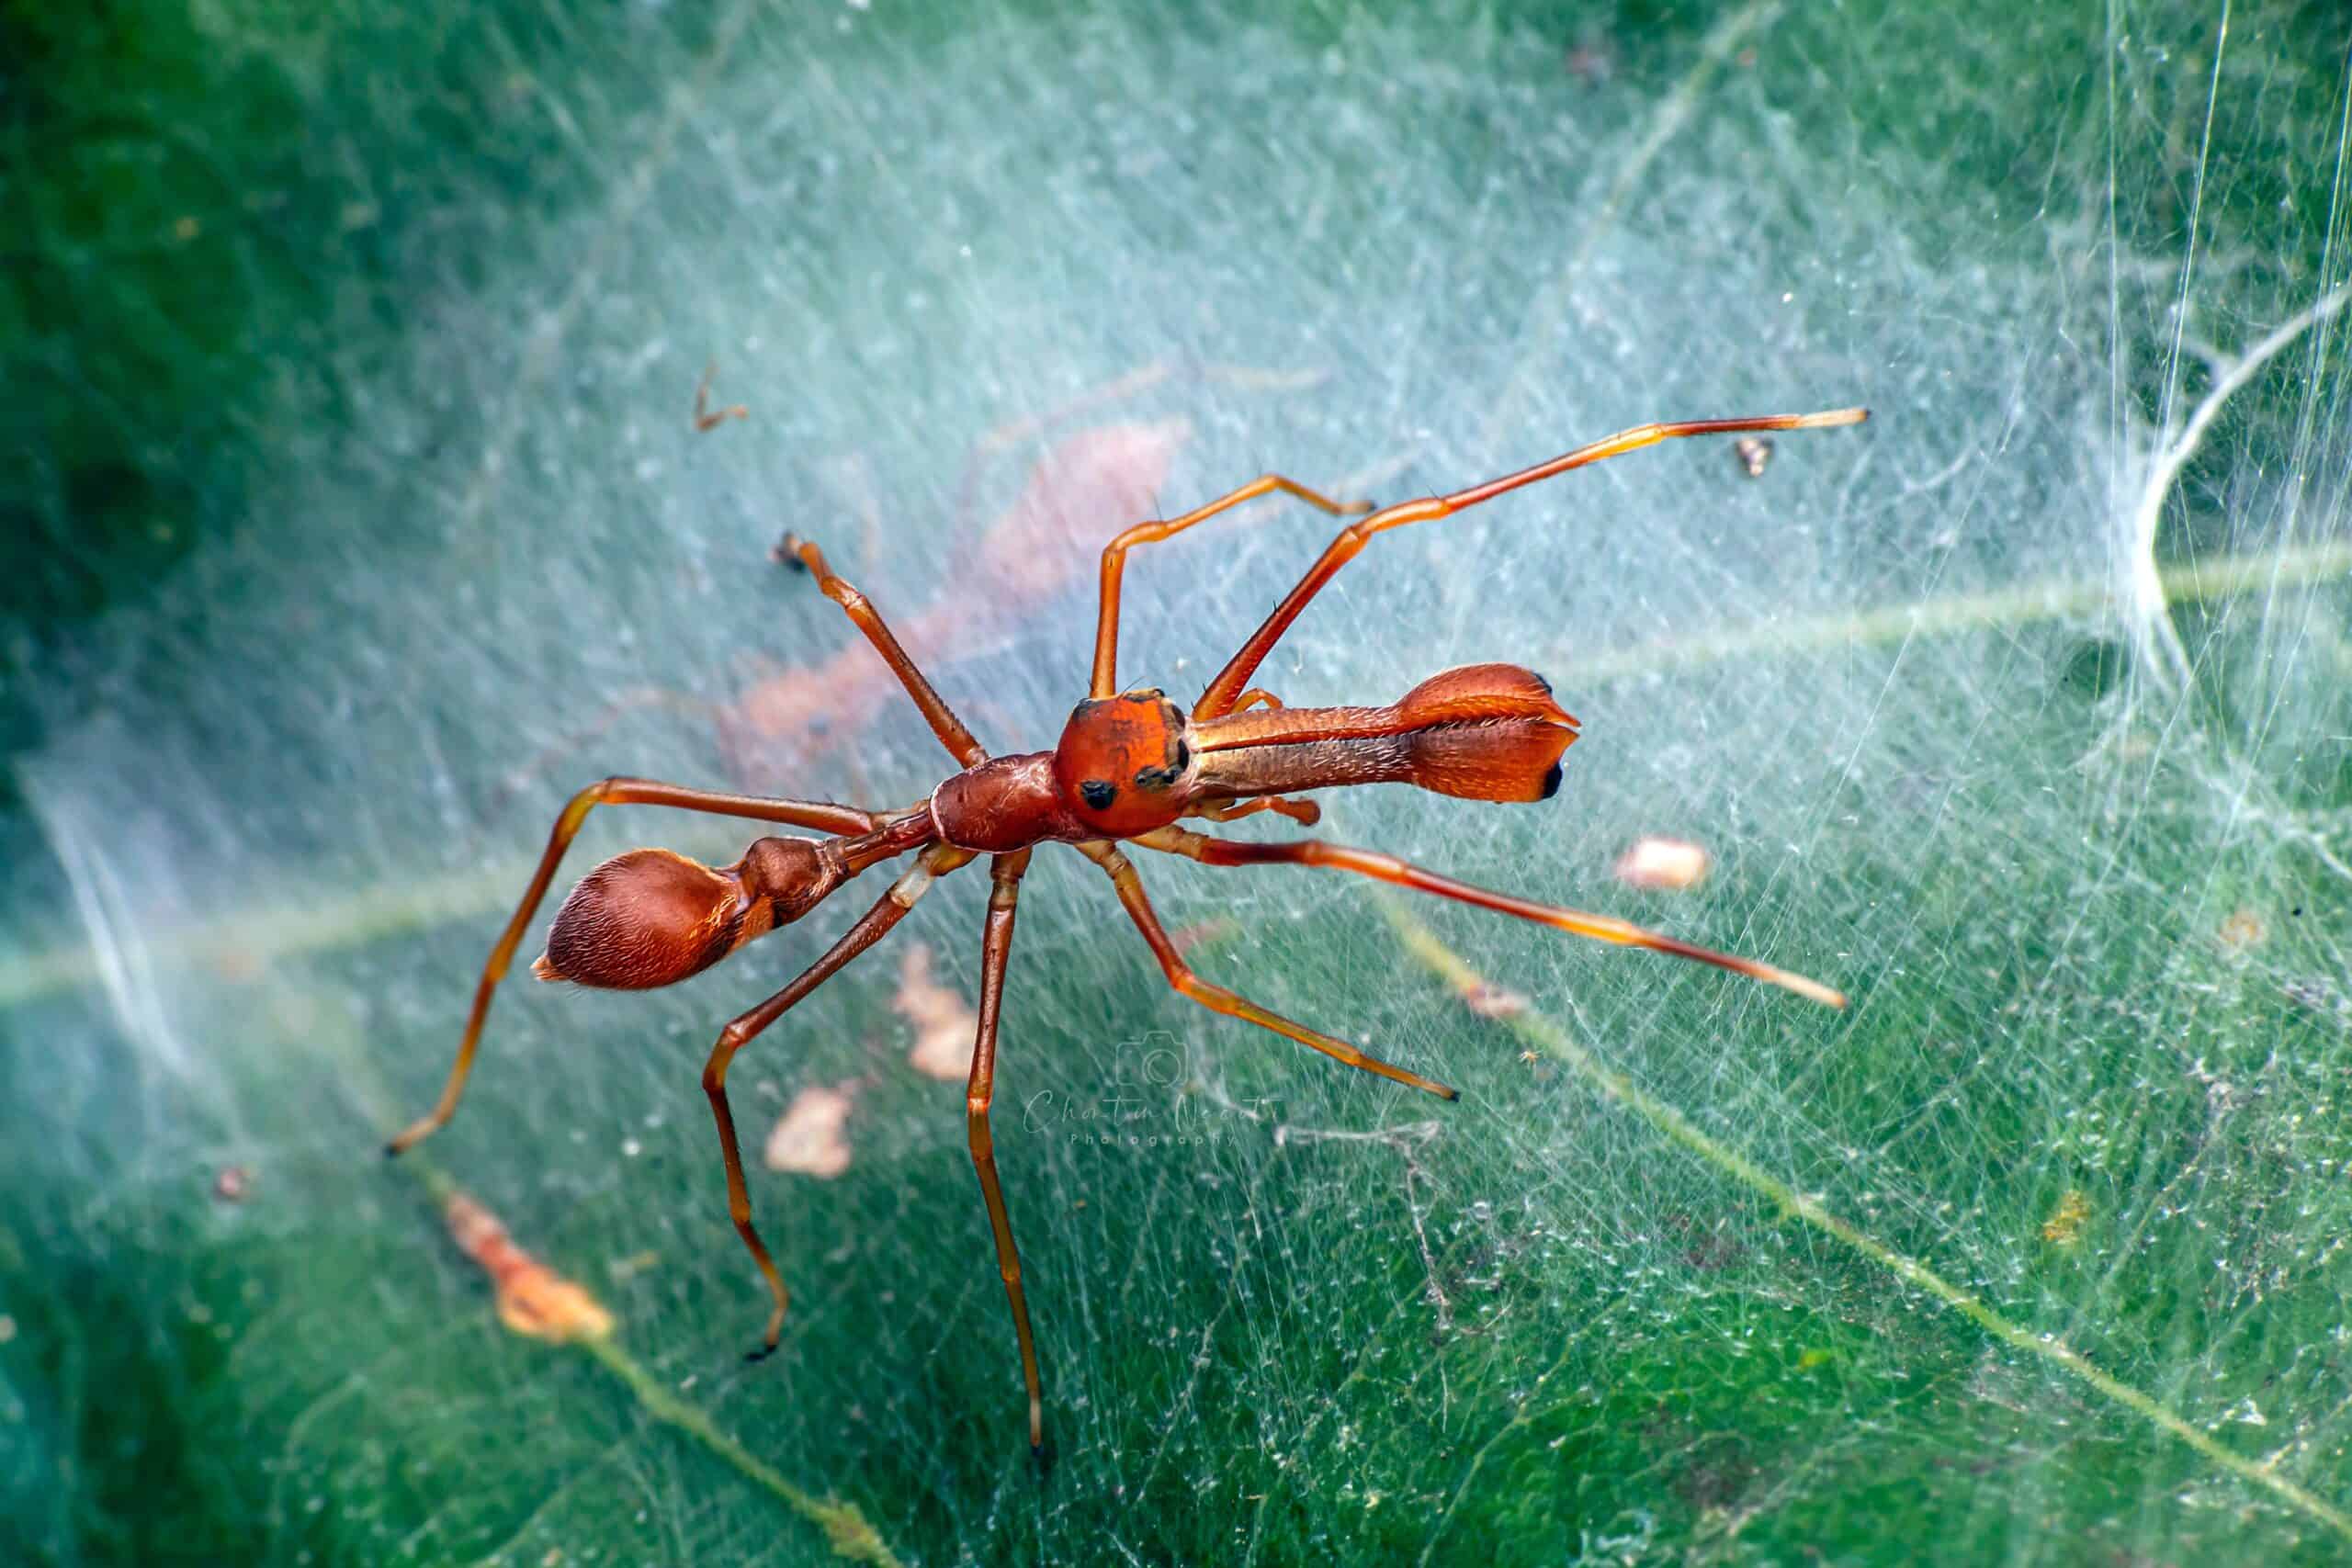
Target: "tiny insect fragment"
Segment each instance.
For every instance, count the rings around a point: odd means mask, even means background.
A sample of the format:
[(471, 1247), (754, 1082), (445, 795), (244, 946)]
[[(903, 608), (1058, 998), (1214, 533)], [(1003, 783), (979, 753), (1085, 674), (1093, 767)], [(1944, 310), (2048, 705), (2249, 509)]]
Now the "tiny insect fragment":
[(1589, 87), (1605, 85), (1614, 76), (1619, 63), (1616, 49), (1608, 37), (1596, 29), (1589, 29), (1565, 55), (1564, 63), (1568, 73), (1582, 85)]
[(1736, 458), (1747, 477), (1752, 479), (1761, 479), (1774, 453), (1774, 444), (1770, 438), (1757, 436), (1743, 436), (1733, 442), (1733, 451)]
[(1687, 840), (1660, 837), (1643, 837), (1617, 860), (1613, 874), (1626, 885), (1647, 891), (1684, 891), (1702, 882), (1711, 869), (1711, 857), (1703, 847)]
[(917, 1036), (908, 1056), (910, 1066), (925, 1076), (944, 1081), (962, 1082), (968, 1074), (978, 1019), (961, 993), (932, 979), (930, 947), (920, 942), (910, 944), (900, 959), (899, 987), (891, 1000), (891, 1009), (912, 1023)]
[(501, 1322), (514, 1333), (557, 1344), (605, 1337), (616, 1325), (612, 1314), (584, 1288), (555, 1272), (514, 1242), (502, 1223), (479, 1202), (461, 1192), (453, 1192), (444, 1202), (444, 1220), (454, 1241), (491, 1277), (496, 1295), (496, 1310)]
[(2040, 1230), (2044, 1240), (2058, 1246), (2070, 1246), (2076, 1242), (2091, 1212), (2087, 1197), (2081, 1190), (2069, 1189), (2062, 1197), (2056, 1208)]
[(854, 1102), (850, 1094), (840, 1089), (814, 1086), (801, 1089), (775, 1125), (764, 1146), (764, 1162), (770, 1169), (832, 1179), (845, 1173), (852, 1161), (852, 1147), (844, 1133)]
[(2268, 934), (2266, 923), (2257, 912), (2250, 908), (2240, 908), (2222, 920), (2219, 933), (2220, 943), (2226, 954), (2239, 957), (2263, 944)]
[(707, 400), (715, 367), (713, 363), (707, 366), (696, 389), (693, 412), (693, 423), (697, 433), (707, 433), (730, 419), (748, 419), (748, 408), (741, 404), (730, 405), (713, 411), (708, 408)]
[(1457, 987), (1457, 993), (1469, 1010), (1479, 1017), (1491, 1020), (1507, 1020), (1523, 1014), (1531, 1005), (1530, 998), (1523, 994), (1482, 979), (1468, 981)]

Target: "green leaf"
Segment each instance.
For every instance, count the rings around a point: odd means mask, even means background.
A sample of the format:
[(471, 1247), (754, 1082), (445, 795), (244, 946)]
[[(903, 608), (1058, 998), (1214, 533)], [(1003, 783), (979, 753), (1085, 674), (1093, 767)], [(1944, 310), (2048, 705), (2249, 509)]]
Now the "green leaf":
[[(1238, 1562), (2340, 1561), (2352, 1544), (2346, 1074), (2352, 1071), (2352, 449), (2345, 41), (2307, 7), (1335, 7), (993, 8), (177, 11), (157, 3), (115, 23), (9, 15), (33, 80), (11, 99), (6, 186), (28, 218), (0, 315), (11, 408), (9, 663), (17, 809), (0, 817), (0, 1557), (49, 1562)], [(1048, 746), (1086, 682), (1100, 543), (1265, 472), (1385, 502), (1463, 486), (1640, 422), (1861, 404), (1869, 425), (1783, 434), (1754, 479), (1724, 442), (1674, 442), (1370, 543), (1260, 673), (1290, 704), (1383, 703), (1443, 666), (1504, 660), (1542, 671), (1584, 726), (1555, 800), (1503, 807), (1388, 788), (1327, 797), (1325, 834), (1816, 976), (1852, 998), (1841, 1014), (1730, 975), (1317, 872), (1131, 858), (1203, 975), (1464, 1091), (1449, 1105), (1339, 1066), (1174, 996), (1091, 864), (1046, 848), (1022, 898), (992, 1124), (1043, 1361), (1052, 1463), (1040, 1468), (957, 1091), (910, 1060), (975, 995), (984, 874), (947, 876), (895, 935), (745, 1049), (729, 1079), (758, 1222), (795, 1292), (779, 1355), (747, 1365), (769, 1301), (731, 1225), (698, 1073), (722, 1025), (797, 974), (891, 872), (673, 990), (626, 995), (508, 981), (459, 1114), (406, 1160), (378, 1151), (440, 1089), (476, 977), (562, 801), (607, 773), (902, 807), (953, 767), (839, 610), (767, 557), (786, 526), (822, 543), (992, 749)], [(1188, 699), (1308, 566), (1332, 523), (1262, 502), (1130, 558), (1119, 674)], [(749, 826), (628, 807), (594, 815), (563, 874), (635, 843), (729, 861)], [(770, 1130), (807, 1089), (846, 1097), (831, 1176), (768, 1168)], [(1645, 835), (1702, 845), (1709, 874), (1680, 893), (1624, 886), (1611, 867)]]

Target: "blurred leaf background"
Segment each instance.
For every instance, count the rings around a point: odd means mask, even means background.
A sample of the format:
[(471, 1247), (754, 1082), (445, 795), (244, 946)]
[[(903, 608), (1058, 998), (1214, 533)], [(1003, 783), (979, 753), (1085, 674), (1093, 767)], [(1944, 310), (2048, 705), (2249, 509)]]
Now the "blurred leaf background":
[[(2346, 28), (2324, 6), (266, 6), (129, 4), (0, 11), (0, 1558), (47, 1562), (2339, 1562), (2352, 1547), (2352, 1375), (2345, 1336), (2352, 1037), (2352, 422), (2347, 416)], [(1721, 976), (1287, 873), (1141, 867), (1205, 972), (1464, 1089), (1442, 1107), (1199, 1015), (1167, 992), (1088, 866), (1054, 854), (1028, 885), (1008, 1008), (997, 1136), (1046, 1359), (1056, 1465), (1036, 1472), (955, 1089), (912, 1072), (899, 951), (874, 953), (760, 1043), (734, 1076), (748, 1144), (811, 1085), (851, 1096), (838, 1178), (754, 1170), (754, 1203), (797, 1294), (781, 1357), (743, 1366), (765, 1302), (729, 1226), (696, 1069), (722, 1021), (782, 982), (846, 914), (831, 910), (671, 994), (618, 998), (511, 985), (460, 1117), (411, 1163), (375, 1151), (437, 1089), (475, 972), (560, 800), (612, 771), (888, 803), (920, 797), (943, 760), (827, 604), (764, 556), (790, 524), (923, 639), (935, 679), (997, 750), (1046, 744), (1082, 682), (1108, 498), (1185, 507), (1267, 468), (1386, 500), (1487, 476), (1637, 421), (1858, 402), (1871, 425), (1784, 439), (1755, 481), (1713, 443), (1652, 451), (1375, 547), (1317, 604), (1266, 672), (1291, 702), (1381, 701), (1442, 664), (1509, 658), (1546, 671), (1587, 726), (1558, 800), (1526, 811), (1377, 793), (1333, 803), (1330, 830), (1529, 895), (1604, 908), (1826, 976), (1856, 998), (1838, 1018)], [(1135, 560), (1123, 674), (1193, 691), (1320, 546), (1322, 519), (1265, 507)], [(614, 1314), (610, 1339), (558, 1347), (512, 1332), (442, 1214), (457, 1191)], [(969, 994), (982, 881), (947, 881), (897, 938)], [(1704, 842), (1714, 873), (1681, 896), (1614, 885), (1616, 854), (1646, 832)], [(574, 854), (656, 841), (720, 859), (744, 833), (617, 811)], [(704, 366), (748, 417), (697, 434), (688, 416)]]

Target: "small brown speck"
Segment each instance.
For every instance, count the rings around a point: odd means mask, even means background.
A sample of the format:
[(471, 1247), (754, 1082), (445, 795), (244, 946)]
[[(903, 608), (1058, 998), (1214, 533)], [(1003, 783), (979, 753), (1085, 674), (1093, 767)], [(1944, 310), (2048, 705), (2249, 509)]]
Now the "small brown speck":
[(2078, 1239), (2082, 1229), (2091, 1212), (2087, 1197), (2078, 1190), (2069, 1190), (2062, 1197), (2050, 1217), (2041, 1228), (2043, 1240), (2058, 1246), (2073, 1246)]
[(707, 366), (696, 389), (693, 412), (694, 427), (699, 433), (707, 433), (730, 419), (748, 419), (748, 409), (742, 404), (730, 405), (715, 410), (708, 408), (708, 396), (716, 365)]
[(2267, 937), (2267, 924), (2253, 909), (2242, 908), (2234, 911), (2222, 921), (2218, 937), (2225, 953), (2233, 956), (2248, 953), (2264, 942)]
[(1583, 85), (1589, 87), (1602, 85), (1612, 79), (1617, 64), (1616, 51), (1608, 39), (1598, 33), (1588, 33), (1565, 55), (1564, 63), (1568, 74)]

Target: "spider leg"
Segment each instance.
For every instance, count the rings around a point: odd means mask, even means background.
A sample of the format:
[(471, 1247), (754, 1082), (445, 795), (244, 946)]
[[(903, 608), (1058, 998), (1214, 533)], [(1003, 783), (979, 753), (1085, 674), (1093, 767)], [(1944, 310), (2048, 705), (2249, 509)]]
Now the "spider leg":
[(1131, 863), (1114, 845), (1105, 840), (1090, 840), (1075, 846), (1110, 874), (1121, 901), (1160, 964), (1173, 989), (1213, 1011), (1248, 1021), (1351, 1066), (1449, 1100), (1457, 1099), (1459, 1091), (1372, 1056), (1341, 1041), (1283, 1018), (1220, 986), (1203, 980), (1186, 964), (1161, 925)]
[(1227, 510), (1278, 490), (1333, 515), (1350, 515), (1371, 512), (1372, 502), (1338, 502), (1282, 475), (1269, 473), (1177, 518), (1140, 522), (1118, 534), (1103, 549), (1101, 564), (1101, 592), (1096, 649), (1091, 694), (1098, 700), (1116, 694), (1115, 671), (1122, 581), (1126, 552), (1136, 545), (1162, 541)]
[(730, 1216), (775, 1300), (760, 1348), (747, 1358), (759, 1360), (776, 1350), (789, 1296), (775, 1263), (753, 1224), (736, 1130), (725, 1088), (726, 1075), (736, 1053), (829, 978), (888, 933), (912, 908), (934, 880), (973, 859), (969, 852), (936, 845), (908, 871), (818, 959), (779, 992), (733, 1020), (720, 1033), (704, 1069), (701, 1082), (712, 1107), (723, 1153)]
[[(1425, 497), (1386, 507), (1342, 529), (1307, 572), (1210, 684), (1192, 712), (1195, 720), (1219, 717), (1236, 710), (1251, 674), (1315, 596), (1378, 533), (1407, 525), (1445, 517), (1528, 484), (1669, 439), (1751, 431), (1782, 431), (1858, 423), (1868, 416), (1864, 409), (1847, 409), (1820, 413), (1737, 419), (1646, 423), (1614, 434), (1525, 469), (1441, 496)], [(1108, 643), (1098, 642), (1096, 696), (1110, 695), (1102, 650)], [(1105, 553), (1105, 627), (1112, 605), (1110, 557)]]
[(999, 1023), (1020, 884), (1033, 852), (1025, 850), (991, 858), (992, 886), (983, 942), (983, 965), (976, 1041), (967, 1086), (967, 1137), (993, 1234), (1000, 1269), (1014, 1325), (1029, 1401), (1029, 1428), (1033, 1454), (1043, 1455), (1042, 1397), (1039, 1372), (1016, 1247), (994, 1157), (989, 1121)]
[(494, 992), (570, 845), (593, 808), (600, 805), (636, 804), (662, 806), (706, 814), (781, 823), (838, 835), (872, 831), (882, 820), (875, 814), (840, 805), (713, 792), (629, 777), (610, 777), (577, 793), (559, 816), (537, 869), (516, 909), (486, 962), (453, 1066), (435, 1107), (388, 1143), (386, 1154), (398, 1156), (449, 1121), (466, 1084)]
[(966, 768), (986, 759), (987, 752), (938, 694), (865, 596), (832, 571), (816, 546), (787, 531), (780, 544), (786, 557), (815, 575), (820, 591), (842, 607), (885, 660), (946, 750)]
[(1136, 837), (1131, 841), (1213, 865), (1295, 864), (1337, 868), (1600, 941), (1651, 950), (1711, 964), (1780, 987), (1824, 1005), (1843, 1009), (1844, 995), (1810, 978), (1763, 963), (1696, 946), (1612, 917), (1538, 903), (1465, 884), (1386, 854), (1312, 840), (1272, 843), (1230, 840), (1171, 827)]

